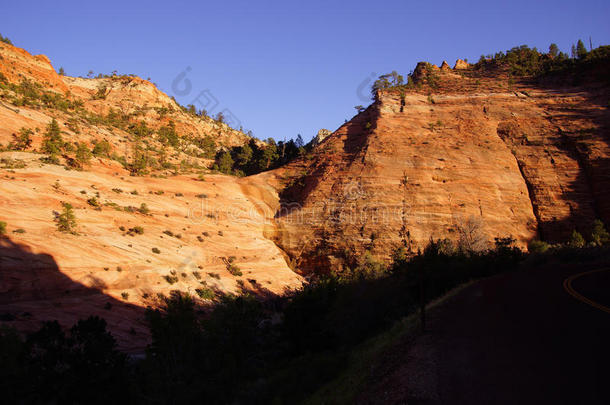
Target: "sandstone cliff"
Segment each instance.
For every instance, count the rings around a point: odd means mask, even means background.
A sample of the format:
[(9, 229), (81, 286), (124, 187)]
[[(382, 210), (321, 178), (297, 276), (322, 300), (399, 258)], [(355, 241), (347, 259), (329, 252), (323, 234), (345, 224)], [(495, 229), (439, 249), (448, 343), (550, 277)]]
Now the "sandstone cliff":
[[(160, 295), (167, 296), (173, 291), (189, 292), (205, 307), (224, 294), (239, 294), (248, 291), (261, 295), (279, 294), (302, 285), (303, 279), (289, 267), (284, 253), (266, 236), (279, 202), (274, 188), (261, 181), (214, 174), (205, 168), (211, 162), (192, 140), (208, 135), (213, 141), (212, 149), (241, 145), (252, 140), (248, 136), (210, 118), (189, 114), (147, 80), (128, 76), (88, 79), (59, 76), (45, 56), (33, 56), (21, 49), (0, 42), (0, 144), (6, 147), (21, 128), (30, 129), (33, 143), (23, 151), (0, 151), (0, 221), (6, 222), (6, 235), (0, 235), (0, 318), (21, 330), (37, 330), (41, 321), (58, 319), (63, 326), (70, 326), (80, 319), (94, 314), (105, 318), (123, 350), (141, 350), (147, 342), (148, 332), (143, 319), (143, 308), (160, 305)], [(39, 152), (44, 132), (53, 117), (58, 121), (64, 143), (83, 143), (92, 149), (94, 141), (107, 140), (117, 158), (96, 155), (80, 170), (70, 170), (68, 152), (61, 159), (61, 165), (43, 163)], [(176, 166), (148, 167), (153, 175), (133, 176), (118, 160), (130, 161), (136, 142), (141, 142), (154, 157), (164, 151), (168, 163)], [(58, 232), (55, 219), (63, 203), (72, 204), (76, 220), (76, 234)], [(155, 131), (172, 120), (179, 142), (176, 147), (161, 143)], [(129, 127), (143, 123), (154, 132), (139, 138)]]
[(542, 87), (526, 81), (516, 82), (503, 74), (485, 75), (474, 71), (458, 61), (459, 72), (423, 63), (418, 65), (413, 75), (421, 84), (407, 91), (382, 90), (372, 105), (333, 133), (308, 157), (278, 172), (278, 176), (284, 176), (284, 207), (277, 214), (279, 229), (277, 241), (305, 271), (340, 266), (367, 250), (385, 260), (400, 241), (400, 230), (405, 225), (416, 248), (422, 248), (430, 238), (456, 239), (460, 225), (474, 217), (482, 224), (482, 231), (489, 243), (496, 237), (514, 237), (523, 248), (532, 238), (540, 237), (550, 241), (565, 241), (574, 228), (586, 235), (595, 217), (610, 223), (610, 209), (608, 199), (609, 139), (608, 84), (593, 83), (576, 87)]
[[(128, 76), (88, 79), (59, 76), (46, 58), (0, 43), (0, 143), (6, 145), (21, 128), (32, 129), (33, 145), (24, 152), (0, 152), (0, 221), (7, 222), (8, 236), (0, 239), (0, 316), (23, 330), (36, 328), (41, 320), (58, 319), (66, 326), (92, 313), (105, 317), (124, 348), (141, 349), (147, 338), (142, 316), (143, 307), (158, 305), (158, 294), (168, 295), (173, 289), (200, 295), (201, 303), (210, 303), (211, 296), (229, 293), (279, 294), (302, 285), (305, 275), (318, 271), (340, 271), (368, 252), (384, 262), (404, 237), (410, 240), (414, 251), (425, 246), (430, 238), (456, 239), (466, 223), (476, 220), (487, 245), (496, 237), (514, 237), (522, 248), (534, 237), (563, 242), (574, 228), (586, 234), (595, 217), (610, 224), (608, 122), (609, 83), (592, 80), (579, 84), (555, 78), (543, 86), (527, 80), (516, 81), (503, 72), (482, 72), (459, 60), (454, 69), (419, 63), (408, 87), (380, 91), (374, 103), (331, 134), (321, 129), (312, 152), (281, 168), (245, 178), (214, 174), (205, 168), (210, 163), (196, 139), (207, 135), (213, 138), (212, 149), (243, 144), (251, 138), (212, 119), (189, 114), (148, 81)], [(159, 165), (147, 176), (131, 176), (120, 160), (98, 155), (82, 170), (41, 162), (38, 151), (44, 131), (53, 117), (59, 122), (65, 142), (88, 144), (104, 139), (112, 145), (112, 152), (130, 159), (134, 144), (143, 143), (151, 154), (165, 155), (169, 163), (187, 161), (186, 170)], [(59, 232), (53, 219), (64, 201), (74, 205), (78, 235)], [(162, 143), (157, 132), (172, 121), (180, 141), (173, 146)], [(144, 124), (154, 132), (144, 137), (133, 131), (132, 124)]]

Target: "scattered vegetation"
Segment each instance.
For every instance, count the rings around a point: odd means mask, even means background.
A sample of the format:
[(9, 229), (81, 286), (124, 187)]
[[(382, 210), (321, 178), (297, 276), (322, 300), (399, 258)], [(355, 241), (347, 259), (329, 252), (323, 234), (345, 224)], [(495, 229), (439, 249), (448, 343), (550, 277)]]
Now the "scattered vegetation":
[(31, 135), (33, 135), (33, 130), (23, 127), (19, 130), (19, 134), (13, 134), (13, 141), (9, 143), (8, 148), (9, 150), (24, 151), (30, 148), (32, 143)]
[(130, 236), (141, 235), (145, 232), (144, 231), (143, 227), (139, 226), (134, 226), (136, 227), (130, 228), (127, 232), (127, 234)]
[[(587, 50), (582, 40), (578, 40), (577, 44), (572, 46), (571, 55), (561, 52), (556, 44), (551, 44), (547, 53), (541, 52), (534, 48), (530, 48), (526, 45), (511, 48), (505, 52), (498, 52), (493, 55), (482, 55), (478, 62), (473, 65), (475, 76), (486, 73), (505, 72), (509, 75), (509, 87), (515, 84), (515, 78), (524, 77), (530, 77), (540, 79), (555, 74), (571, 74), (575, 85), (588, 78), (582, 74), (584, 69), (598, 66), (605, 67), (610, 59), (610, 46), (601, 46), (590, 51)], [(436, 70), (428, 63), (423, 63), (423, 75), (419, 74), (416, 81), (414, 73), (410, 73), (405, 81), (404, 77), (395, 71), (380, 76), (372, 85), (371, 92), (374, 99), (376, 98), (378, 91), (390, 89), (403, 93), (408, 89), (419, 88), (426, 84), (433, 89), (438, 87), (440, 78)], [(609, 79), (602, 68), (600, 77), (603, 81)], [(434, 100), (430, 94), (427, 101), (434, 105)], [(480, 85), (480, 80), (477, 79), (476, 84)], [(461, 74), (468, 75), (467, 71)]]

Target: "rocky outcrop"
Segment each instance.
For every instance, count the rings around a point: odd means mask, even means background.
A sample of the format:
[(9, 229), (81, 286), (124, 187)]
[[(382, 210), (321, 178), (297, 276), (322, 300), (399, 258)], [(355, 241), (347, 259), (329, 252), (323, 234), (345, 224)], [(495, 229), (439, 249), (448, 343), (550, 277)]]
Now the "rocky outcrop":
[(468, 69), (470, 65), (465, 61), (461, 59), (457, 59), (456, 61), (453, 69), (455, 70), (459, 70)]
[[(366, 250), (385, 260), (400, 241), (402, 226), (408, 230), (415, 249), (424, 247), (430, 238), (456, 239), (462, 222), (476, 217), (489, 244), (497, 237), (514, 237), (522, 248), (533, 238), (540, 237), (550, 241), (565, 241), (574, 229), (588, 235), (592, 221), (597, 217), (610, 224), (609, 196), (610, 180), (603, 174), (610, 169), (608, 117), (601, 105), (609, 93), (607, 88), (578, 88), (551, 90), (520, 84), (508, 91), (501, 86), (501, 78), (490, 79), (462, 77), (451, 73), (440, 73), (436, 86), (403, 92), (382, 91), (373, 105), (334, 132), (310, 158), (283, 170), (287, 185), (282, 195), (287, 199), (276, 216), (281, 230), (277, 237), (278, 243), (306, 271), (323, 268), (338, 268)], [(424, 76), (431, 66), (421, 63), (415, 72)]]
[(326, 138), (332, 134), (332, 131), (331, 131), (327, 129), (320, 129), (317, 133), (315, 137), (311, 140), (312, 147), (315, 147), (324, 141)]
[(445, 61), (443, 61), (441, 66), (440, 69), (445, 71), (450, 70), (451, 70), (451, 68), (449, 64)]

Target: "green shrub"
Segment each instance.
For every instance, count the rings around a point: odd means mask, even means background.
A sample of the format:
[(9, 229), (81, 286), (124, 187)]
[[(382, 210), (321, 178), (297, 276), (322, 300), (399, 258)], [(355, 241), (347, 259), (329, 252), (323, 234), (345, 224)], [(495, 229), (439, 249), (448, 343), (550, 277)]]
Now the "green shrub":
[(133, 175), (139, 176), (140, 175), (144, 175), (148, 173), (148, 168), (151, 164), (151, 159), (147, 150), (144, 149), (139, 142), (136, 142), (133, 148), (132, 162), (127, 165), (127, 167)]
[(129, 296), (129, 293), (127, 292), (122, 292), (121, 295), (124, 300), (128, 300)]
[(158, 134), (159, 143), (160, 142), (164, 144), (169, 145), (175, 148), (179, 145), (179, 138), (177, 134), (175, 129), (175, 125), (173, 121), (170, 121), (168, 125), (160, 128), (159, 127)]
[(238, 266), (234, 264), (228, 263), (227, 265), (227, 269), (229, 272), (231, 274), (235, 276), (242, 276), (243, 274), (241, 270)]
[(152, 252), (156, 254), (160, 254), (161, 253), (159, 249), (155, 247), (153, 247), (152, 250)]
[(173, 275), (167, 275), (162, 277), (170, 284), (173, 284), (179, 281), (179, 279), (177, 276)]
[(96, 197), (92, 197), (88, 199), (87, 202), (90, 206), (97, 208), (100, 208), (100, 206), (99, 202)]
[(101, 100), (106, 98), (107, 85), (101, 84), (98, 87), (97, 92), (93, 95), (92, 99), (95, 100)]
[(71, 118), (67, 120), (65, 124), (70, 130), (77, 134), (80, 134), (80, 128), (78, 124), (78, 120), (75, 118)]
[(136, 234), (141, 235), (145, 232), (144, 231), (143, 227), (139, 226), (134, 226), (136, 227), (130, 228), (130, 231)]
[(72, 205), (69, 203), (62, 203), (63, 209), (61, 213), (57, 215), (55, 219), (57, 227), (60, 232), (76, 234), (76, 228), (77, 224)]
[(550, 247), (551, 246), (547, 243), (543, 241), (537, 240), (531, 240), (528, 245), (528, 249), (530, 253), (543, 253), (547, 251)]
[(149, 214), (150, 212), (149, 208), (148, 208), (146, 203), (141, 203), (140, 207), (138, 208), (138, 212), (145, 215)]
[(5, 44), (13, 45), (11, 40), (7, 37), (3, 37), (0, 33), (0, 42), (7, 43)]
[(572, 233), (570, 238), (568, 242), (568, 246), (575, 248), (580, 248), (584, 247), (585, 243), (585, 241), (583, 237), (580, 233), (575, 230)]
[(215, 298), (215, 294), (213, 290), (209, 288), (205, 287), (201, 287), (203, 288), (198, 288), (195, 290), (198, 295), (201, 299), (209, 300), (213, 300)]
[(106, 140), (102, 140), (97, 142), (96, 142), (94, 147), (92, 151), (93, 155), (101, 157), (110, 157), (111, 147), (110, 143)]
[(19, 134), (13, 134), (13, 141), (9, 143), (8, 148), (11, 150), (15, 150), (22, 151), (27, 149), (31, 147), (32, 142), (31, 135), (33, 135), (33, 130), (23, 127), (19, 130)]
[(595, 220), (593, 223), (593, 229), (591, 235), (591, 239), (593, 243), (599, 246), (610, 242), (610, 235), (606, 229), (603, 222), (600, 220)]
[(18, 229), (13, 230), (13, 233), (21, 234), (26, 233), (25, 229), (21, 228), (16, 228)]
[(150, 136), (153, 132), (153, 130), (147, 127), (146, 123), (142, 121), (141, 121), (134, 125), (130, 125), (127, 131), (135, 136), (139, 139), (144, 138)]
[(7, 225), (7, 223), (3, 221), (0, 221), (0, 236), (2, 235), (6, 235)]
[(91, 160), (92, 154), (90, 150), (87, 146), (86, 144), (79, 142), (77, 146), (75, 159), (81, 167), (85, 165), (89, 164), (90, 160)]

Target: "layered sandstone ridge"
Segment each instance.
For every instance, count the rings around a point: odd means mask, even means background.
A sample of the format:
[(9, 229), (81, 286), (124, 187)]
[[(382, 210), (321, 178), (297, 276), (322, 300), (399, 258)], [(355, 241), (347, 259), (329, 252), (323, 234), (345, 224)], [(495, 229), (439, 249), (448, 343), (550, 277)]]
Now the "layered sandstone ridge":
[[(206, 136), (211, 137), (217, 148), (241, 145), (252, 140), (249, 136), (215, 120), (186, 112), (152, 83), (130, 75), (90, 79), (59, 76), (46, 56), (32, 56), (22, 49), (0, 42), (0, 144), (5, 148), (23, 128), (31, 130), (32, 145), (24, 152), (0, 150), (0, 221), (7, 223), (7, 236), (0, 235), (0, 320), (24, 331), (38, 329), (41, 321), (58, 319), (65, 328), (92, 314), (105, 318), (122, 349), (140, 351), (147, 344), (148, 331), (143, 318), (144, 308), (161, 304), (160, 295), (167, 296), (173, 291), (189, 292), (204, 307), (222, 295), (249, 292), (262, 296), (280, 294), (303, 285), (303, 279), (289, 267), (286, 256), (266, 235), (273, 234), (273, 213), (277, 211), (279, 198), (275, 189), (264, 181), (213, 174), (204, 168), (212, 162), (186, 140)], [(176, 165), (171, 170), (164, 167), (145, 177), (135, 176), (115, 157), (95, 156), (79, 170), (42, 163), (40, 149), (44, 133), (52, 119), (57, 119), (64, 142), (69, 144), (84, 143), (91, 149), (95, 141), (107, 140), (112, 147), (111, 153), (129, 162), (136, 143), (152, 155), (157, 153)], [(155, 133), (137, 138), (128, 125), (143, 123), (154, 132), (172, 121), (180, 141), (176, 147), (160, 143)], [(74, 208), (77, 235), (58, 232), (54, 218), (62, 209), (62, 203), (70, 203)], [(70, 157), (64, 155), (59, 163), (67, 162)], [(56, 95), (61, 103), (52, 103)]]
[[(321, 267), (335, 269), (366, 250), (385, 260), (400, 241), (400, 230), (404, 223), (416, 248), (423, 248), (430, 238), (457, 239), (457, 229), (470, 218), (476, 219), (490, 244), (494, 238), (512, 236), (523, 248), (532, 238), (541, 237), (550, 241), (565, 241), (574, 228), (586, 235), (595, 217), (610, 223), (609, 195), (610, 180), (606, 174), (609, 168), (607, 87), (546, 89), (524, 83), (511, 84), (503, 77), (471, 77), (431, 68), (439, 85), (411, 90), (382, 92), (375, 103), (340, 128), (322, 143), (311, 158), (295, 163), (280, 174), (286, 176), (285, 202), (277, 217), (281, 231), (277, 237), (278, 243), (307, 271)], [(422, 68), (421, 78), (429, 73)]]
[[(176, 176), (169, 179), (140, 177), (118, 176), (110, 169), (95, 165), (88, 171), (66, 171), (63, 167), (40, 164), (35, 154), (19, 152), (3, 152), (0, 158), (19, 162), (26, 167), (9, 169), (0, 164), (0, 220), (7, 223), (7, 237), (0, 237), (0, 314), (21, 330), (36, 329), (41, 321), (58, 319), (62, 325), (69, 326), (79, 319), (91, 315), (103, 316), (123, 348), (137, 350), (143, 348), (148, 337), (142, 308), (159, 305), (159, 294), (166, 296), (175, 290), (191, 294), (203, 304), (212, 304), (209, 296), (199, 299), (197, 289), (203, 289), (216, 295), (250, 292), (260, 295), (282, 294), (301, 285), (304, 280), (288, 266), (285, 255), (266, 235), (277, 207), (278, 198), (274, 189), (263, 181), (210, 174), (203, 182), (192, 176)], [(53, 214), (62, 210), (62, 201), (73, 205), (77, 224), (76, 235), (58, 232)], [(148, 207), (149, 213), (138, 212), (143, 202)], [(138, 226), (143, 229), (142, 235), (129, 231)], [(93, 197), (101, 208), (97, 209), (89, 203)], [(231, 265), (241, 273), (230, 270)]]
[[(97, 78), (86, 78), (63, 76), (58, 74), (47, 57), (43, 55), (33, 56), (23, 49), (2, 43), (0, 47), (0, 72), (8, 83), (18, 85), (24, 82), (33, 83), (38, 89), (59, 95), (65, 100), (80, 103), (80, 107), (73, 109), (51, 108), (43, 102), (39, 105), (12, 105), (12, 101), (19, 101), (22, 97), (9, 89), (0, 90), (0, 144), (7, 145), (21, 128), (27, 128), (34, 131), (32, 148), (39, 148), (46, 125), (54, 118), (58, 121), (62, 131), (69, 140), (83, 142), (90, 146), (101, 140), (107, 140), (118, 155), (130, 156), (134, 137), (128, 130), (128, 126), (142, 122), (154, 131), (173, 122), (178, 136), (190, 138), (211, 137), (217, 147), (230, 147), (244, 144), (250, 141), (251, 137), (209, 117), (200, 117), (186, 112), (170, 97), (158, 89), (153, 83), (135, 76), (126, 75)], [(186, 144), (166, 153), (168, 161), (175, 163), (186, 160), (195, 165), (210, 166), (211, 162), (196, 146)], [(160, 150), (163, 146), (153, 139), (147, 139), (151, 147)], [(115, 114), (114, 120), (103, 120), (109, 113)]]

